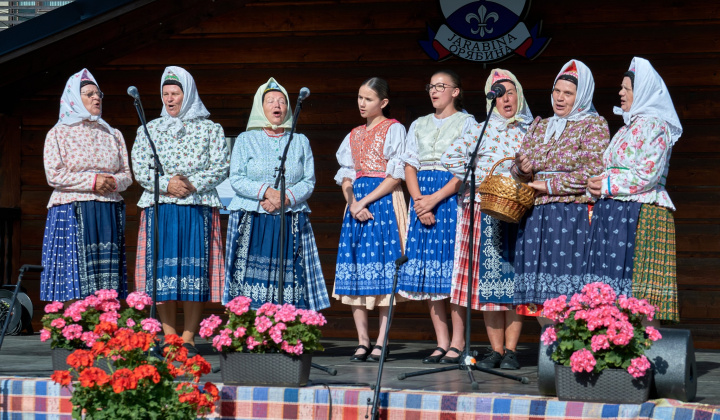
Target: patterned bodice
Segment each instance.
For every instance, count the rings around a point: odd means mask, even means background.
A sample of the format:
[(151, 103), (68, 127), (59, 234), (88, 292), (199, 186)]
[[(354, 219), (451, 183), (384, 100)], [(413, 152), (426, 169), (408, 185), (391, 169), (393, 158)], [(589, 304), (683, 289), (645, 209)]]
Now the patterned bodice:
[(350, 136), (350, 143), (355, 169), (358, 173), (367, 173), (380, 172), (384, 178), (387, 162), (383, 154), (384, 145), (388, 130), (392, 124), (399, 123), (394, 119), (386, 119), (368, 131), (365, 125), (359, 126), (352, 130)]

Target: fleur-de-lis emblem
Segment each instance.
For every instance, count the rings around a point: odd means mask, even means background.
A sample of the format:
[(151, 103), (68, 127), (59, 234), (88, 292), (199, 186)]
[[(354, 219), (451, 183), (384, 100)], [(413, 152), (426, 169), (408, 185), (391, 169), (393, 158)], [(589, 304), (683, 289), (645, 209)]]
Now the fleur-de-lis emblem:
[(487, 14), (487, 10), (485, 6), (481, 5), (478, 10), (478, 15), (470, 13), (471, 14), (466, 15), (466, 22), (470, 23), (474, 20), (478, 21), (477, 28), (470, 31), (474, 34), (480, 33), (481, 38), (485, 36), (485, 32), (489, 34), (493, 32), (493, 28), (487, 28), (491, 18), (494, 23), (499, 20), (499, 15), (494, 12)]

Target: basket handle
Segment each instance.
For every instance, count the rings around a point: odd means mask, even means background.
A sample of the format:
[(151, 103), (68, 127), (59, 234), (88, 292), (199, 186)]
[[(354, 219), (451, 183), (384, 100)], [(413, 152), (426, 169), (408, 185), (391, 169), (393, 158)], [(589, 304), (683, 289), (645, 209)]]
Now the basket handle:
[[(490, 171), (489, 175), (492, 176), (497, 166), (505, 161), (509, 160), (513, 160), (516, 158), (512, 157), (505, 157), (494, 164)], [(530, 181), (532, 182), (534, 179), (533, 173), (531, 171), (530, 176)]]
[(497, 166), (501, 163), (508, 160), (513, 160), (516, 158), (512, 157), (507, 157), (505, 158), (504, 158), (495, 163), (492, 168), (489, 175), (493, 175), (493, 173)]

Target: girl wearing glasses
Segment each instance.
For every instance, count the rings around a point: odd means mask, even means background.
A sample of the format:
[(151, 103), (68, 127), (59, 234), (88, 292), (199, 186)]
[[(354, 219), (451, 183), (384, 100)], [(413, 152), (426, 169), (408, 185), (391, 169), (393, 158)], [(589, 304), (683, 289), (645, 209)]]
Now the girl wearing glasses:
[(345, 138), (336, 155), (341, 167), (334, 180), (341, 186), (347, 205), (342, 225), (336, 268), (336, 278), (333, 296), (351, 307), (360, 343), (350, 361), (357, 362), (371, 361), (378, 362), (383, 348), (376, 344), (371, 351), (368, 330), (368, 312), (378, 305), (380, 326), (377, 342), (381, 342), (387, 327), (390, 300), (396, 259), (402, 256), (403, 237), (406, 231), (406, 207), (400, 184), (404, 176), (404, 166), (399, 157), (404, 150), (406, 130), (397, 120), (387, 118), (389, 98), (389, 86), (385, 80), (374, 77), (364, 82), (359, 89), (357, 100), (361, 117), (366, 118), (366, 123), (352, 130)]
[(279, 162), (289, 138), (289, 131), (294, 121), (287, 91), (271, 77), (256, 92), (246, 131), (236, 139), (231, 161), (230, 182), (236, 194), (229, 206), (231, 213), (228, 224), (226, 277), (223, 304), (239, 296), (246, 296), (252, 299), (252, 306), (254, 310), (267, 302), (278, 303), (278, 281), (280, 266), (278, 241), (281, 223), (285, 224), (285, 236), (284, 247), (285, 271), (282, 303), (289, 303), (301, 309), (321, 310), (330, 306), (314, 235), (309, 218), (310, 209), (307, 202), (315, 187), (314, 161), (308, 138), (302, 134), (295, 133), (289, 148), (286, 163), (285, 215), (280, 214), (280, 191), (274, 188)]
[(406, 254), (410, 260), (403, 266), (399, 282), (399, 294), (409, 300), (427, 300), (437, 339), (437, 347), (422, 363), (457, 363), (461, 355), (463, 343), (458, 342), (464, 335), (453, 337), (457, 343), (451, 342), (447, 322), (445, 300), (450, 296), (452, 279), (457, 218), (457, 203), (456, 194), (462, 182), (441, 165), (440, 159), (447, 148), (476, 122), (472, 115), (463, 112), (463, 94), (460, 78), (454, 71), (442, 70), (434, 74), (426, 88), (435, 111), (414, 121), (408, 132), (405, 152), (402, 156), (405, 166), (405, 178), (410, 195), (408, 239), (406, 245)]
[(125, 205), (119, 193), (127, 189), (132, 182), (126, 145), (122, 134), (101, 118), (103, 95), (94, 77), (86, 68), (68, 79), (60, 103), (59, 121), (47, 134), (44, 147), (44, 166), (48, 182), (54, 189), (48, 204), (49, 208), (43, 243), (42, 263), (45, 268), (41, 276), (41, 299), (47, 301), (66, 301), (84, 298), (101, 289), (115, 290), (122, 299), (127, 295), (125, 240)]

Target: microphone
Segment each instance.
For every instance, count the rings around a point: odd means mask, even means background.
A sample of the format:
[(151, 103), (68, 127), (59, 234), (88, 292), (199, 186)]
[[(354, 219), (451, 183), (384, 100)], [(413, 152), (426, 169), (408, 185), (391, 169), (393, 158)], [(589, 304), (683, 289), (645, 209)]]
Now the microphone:
[(403, 255), (395, 261), (395, 264), (397, 268), (398, 268), (407, 262), (410, 259), (406, 256), (408, 255)]
[(309, 96), (311, 92), (310, 92), (309, 88), (305, 87), (304, 87), (300, 90), (298, 98), (298, 102), (302, 102), (304, 100)]
[(138, 89), (134, 86), (130, 86), (127, 90), (128, 95), (132, 97), (137, 100), (140, 100), (140, 97)]
[(501, 84), (496, 84), (491, 87), (490, 93), (489, 91), (486, 95), (487, 100), (491, 100), (496, 99), (502, 97), (506, 92), (506, 91), (505, 87)]

